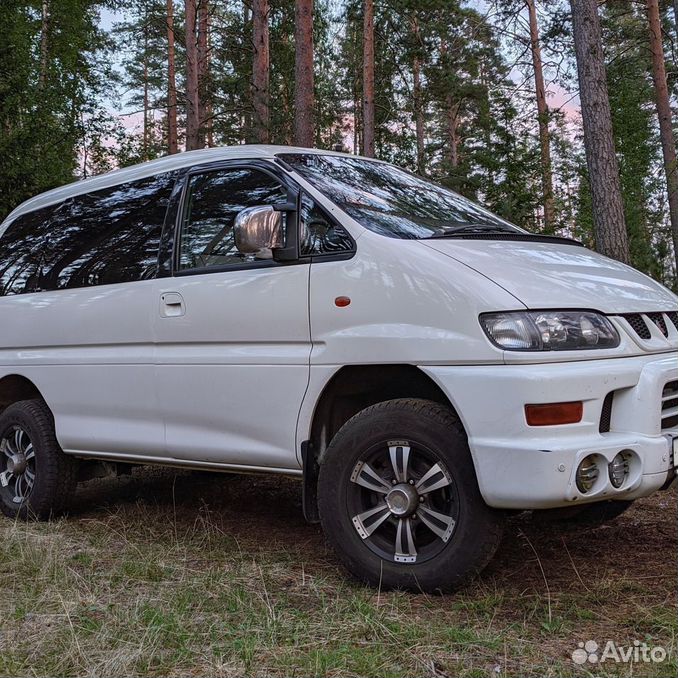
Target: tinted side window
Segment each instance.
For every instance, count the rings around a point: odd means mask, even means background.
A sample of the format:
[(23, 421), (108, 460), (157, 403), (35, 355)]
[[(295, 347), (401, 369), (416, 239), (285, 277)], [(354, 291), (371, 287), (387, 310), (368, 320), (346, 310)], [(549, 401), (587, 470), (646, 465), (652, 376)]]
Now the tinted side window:
[(67, 210), (61, 210), (54, 215), (43, 248), (40, 288), (48, 290), (127, 282), (155, 277), (159, 244), (166, 212), (175, 179), (175, 174), (166, 174), (75, 197)]
[(59, 209), (60, 205), (53, 205), (21, 216), (11, 223), (0, 239), (0, 296), (40, 291), (40, 275), (43, 247), (50, 221), (54, 213)]
[(301, 204), (301, 255), (310, 255), (335, 254), (353, 251), (352, 239), (346, 230), (329, 216), (310, 196), (303, 194)]
[(249, 207), (284, 203), (288, 192), (277, 180), (262, 171), (245, 168), (233, 168), (192, 176), (190, 179), (181, 232), (179, 269), (205, 268), (210, 266), (241, 265), (255, 259), (252, 255), (241, 254), (236, 247), (233, 229), (235, 218), (239, 212)]

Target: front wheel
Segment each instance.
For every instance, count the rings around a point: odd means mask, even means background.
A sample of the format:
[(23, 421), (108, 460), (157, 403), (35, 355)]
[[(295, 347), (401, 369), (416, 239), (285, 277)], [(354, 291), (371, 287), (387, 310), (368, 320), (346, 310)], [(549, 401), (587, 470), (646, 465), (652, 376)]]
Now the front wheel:
[(466, 437), (457, 419), (449, 409), (430, 401), (399, 398), (371, 406), (351, 418), (334, 437), (321, 464), (319, 482), (319, 510), (325, 535), (346, 568), (359, 579), (375, 586), (430, 592), (452, 590), (464, 584), (484, 568), (493, 555), (501, 539), (502, 514), (488, 507), (481, 497)]

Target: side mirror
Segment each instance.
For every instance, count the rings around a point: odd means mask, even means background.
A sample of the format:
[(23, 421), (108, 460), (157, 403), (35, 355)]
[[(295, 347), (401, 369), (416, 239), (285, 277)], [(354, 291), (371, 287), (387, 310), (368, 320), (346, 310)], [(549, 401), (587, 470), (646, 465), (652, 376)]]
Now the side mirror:
[(234, 235), (236, 248), (242, 254), (252, 254), (259, 259), (271, 259), (273, 255), (272, 250), (283, 246), (283, 234), (282, 229), (283, 223), (282, 212), (274, 210), (273, 206), (257, 206), (244, 209), (236, 216), (234, 224)]

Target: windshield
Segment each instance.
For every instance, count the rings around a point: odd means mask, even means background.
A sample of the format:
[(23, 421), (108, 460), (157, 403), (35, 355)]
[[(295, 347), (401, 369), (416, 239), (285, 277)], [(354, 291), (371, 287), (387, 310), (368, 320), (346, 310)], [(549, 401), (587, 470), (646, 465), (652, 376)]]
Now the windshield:
[(307, 154), (284, 154), (279, 156), (310, 183), (362, 225), (372, 231), (389, 237), (405, 239), (419, 239), (465, 233), (526, 233), (524, 231), (452, 191), (392, 165), (350, 156)]

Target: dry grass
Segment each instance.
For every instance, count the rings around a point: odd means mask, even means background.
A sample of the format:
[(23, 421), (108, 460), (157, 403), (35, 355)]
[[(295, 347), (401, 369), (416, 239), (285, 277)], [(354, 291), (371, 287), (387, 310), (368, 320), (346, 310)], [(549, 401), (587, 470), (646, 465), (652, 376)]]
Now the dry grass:
[[(139, 470), (130, 478), (97, 481), (84, 486), (72, 515), (48, 524), (0, 523), (0, 675), (88, 676), (93, 675), (234, 676), (238, 675), (425, 676), (563, 676), (567, 675), (676, 676), (677, 592), (676, 563), (677, 532), (675, 491), (645, 500), (608, 526), (585, 530), (569, 525), (548, 528), (520, 515), (511, 521), (500, 551), (481, 579), (458, 595), (442, 597), (377, 592), (352, 583), (337, 568), (318, 527), (305, 525), (301, 516), (298, 484), (287, 480)], [(671, 658), (660, 664), (602, 664), (581, 669), (569, 657), (579, 642), (591, 639), (629, 645), (635, 640), (668, 648)]]

